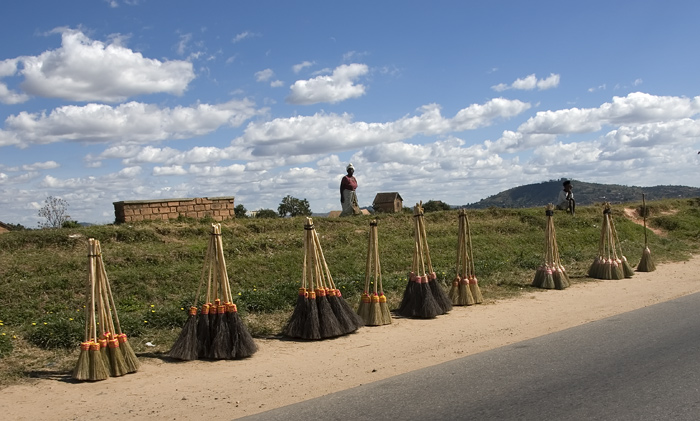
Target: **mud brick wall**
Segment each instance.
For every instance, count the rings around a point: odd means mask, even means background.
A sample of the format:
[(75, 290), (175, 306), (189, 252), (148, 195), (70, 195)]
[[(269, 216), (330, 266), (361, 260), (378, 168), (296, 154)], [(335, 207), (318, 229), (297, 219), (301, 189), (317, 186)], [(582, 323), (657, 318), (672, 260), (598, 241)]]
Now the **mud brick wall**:
[(233, 195), (224, 197), (184, 198), (126, 201), (114, 202), (115, 214), (115, 223), (121, 223), (148, 220), (158, 220), (177, 219), (180, 215), (197, 219), (209, 216), (218, 221), (235, 218)]

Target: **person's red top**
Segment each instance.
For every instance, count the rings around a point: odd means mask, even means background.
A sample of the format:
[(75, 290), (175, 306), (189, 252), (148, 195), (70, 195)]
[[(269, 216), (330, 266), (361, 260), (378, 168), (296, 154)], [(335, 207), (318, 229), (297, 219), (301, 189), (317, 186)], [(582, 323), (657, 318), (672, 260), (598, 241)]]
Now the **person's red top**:
[(346, 189), (348, 190), (355, 191), (357, 187), (357, 182), (354, 176), (347, 176), (347, 175), (342, 178), (340, 187), (341, 191)]

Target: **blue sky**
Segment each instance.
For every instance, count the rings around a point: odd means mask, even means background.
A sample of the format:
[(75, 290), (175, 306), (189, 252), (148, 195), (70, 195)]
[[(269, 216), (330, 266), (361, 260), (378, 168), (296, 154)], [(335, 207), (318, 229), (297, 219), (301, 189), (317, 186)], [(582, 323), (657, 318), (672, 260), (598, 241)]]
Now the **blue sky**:
[(399, 191), (406, 205), (433, 199), (456, 205), (474, 202), (511, 187), (565, 177), (594, 182), (645, 186), (665, 184), (699, 185), (700, 97), (697, 19), (700, 3), (693, 1), (353, 1), (236, 1), (88, 0), (4, 2), (0, 12), (0, 221), (36, 227), (38, 210), (48, 195), (66, 199), (73, 220), (96, 223), (113, 222), (113, 201), (180, 197), (233, 196), (249, 210), (276, 208), (285, 195), (308, 199), (314, 213), (340, 209), (338, 186), (348, 161), (355, 165), (360, 206), (370, 205), (377, 192)]

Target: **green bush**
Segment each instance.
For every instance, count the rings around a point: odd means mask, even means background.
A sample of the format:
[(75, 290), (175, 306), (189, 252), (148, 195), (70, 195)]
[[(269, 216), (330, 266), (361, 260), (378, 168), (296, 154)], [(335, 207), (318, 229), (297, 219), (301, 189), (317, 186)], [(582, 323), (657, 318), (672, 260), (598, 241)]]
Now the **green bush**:
[(10, 337), (3, 333), (4, 334), (0, 334), (0, 358), (2, 358), (8, 355), (12, 352), (13, 348), (13, 345), (11, 341)]
[(189, 313), (187, 311), (189, 307), (178, 307), (177, 308), (173, 307), (152, 307), (142, 319), (148, 322), (143, 324), (148, 328), (163, 329), (169, 329), (182, 327), (186, 321)]
[(56, 349), (61, 348), (68, 349), (73, 347), (77, 347), (84, 338), (84, 326), (79, 321), (57, 316), (49, 318), (42, 322), (38, 323), (30, 328), (26, 339), (32, 344), (43, 349)]

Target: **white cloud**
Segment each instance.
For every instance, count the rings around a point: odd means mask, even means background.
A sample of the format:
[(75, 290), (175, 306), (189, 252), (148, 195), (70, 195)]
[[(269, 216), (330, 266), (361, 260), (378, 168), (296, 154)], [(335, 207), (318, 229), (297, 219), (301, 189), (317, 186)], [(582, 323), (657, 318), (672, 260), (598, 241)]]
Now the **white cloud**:
[(16, 59), (24, 66), (19, 72), (25, 78), (21, 86), (30, 95), (79, 101), (121, 102), (132, 96), (162, 92), (177, 95), (183, 94), (189, 83), (195, 77), (191, 63), (184, 61), (163, 61), (145, 58), (142, 54), (121, 46), (119, 40), (107, 44), (89, 38), (78, 30), (61, 29), (62, 46), (55, 50), (49, 50), (37, 56), (23, 56)]
[(358, 78), (368, 73), (368, 65), (355, 63), (348, 65), (342, 65), (336, 68), (330, 76), (320, 76), (307, 80), (297, 80), (290, 88), (291, 92), (287, 98), (287, 102), (294, 104), (308, 105), (322, 102), (335, 103), (364, 95), (365, 91), (364, 85), (354, 83)]
[(558, 87), (560, 80), (560, 75), (552, 73), (545, 79), (538, 79), (534, 73), (523, 78), (517, 79), (510, 85), (502, 83), (492, 86), (493, 91), (501, 92), (509, 89), (524, 90), (533, 90), (536, 88), (539, 90), (545, 90)]
[(243, 32), (238, 34), (234, 37), (232, 41), (233, 43), (237, 43), (245, 39), (251, 38), (254, 37), (258, 37), (261, 35), (249, 31), (245, 31)]
[(28, 171), (43, 170), (54, 169), (60, 167), (60, 166), (61, 165), (56, 162), (51, 160), (52, 161), (39, 162), (22, 166), (22, 170)]
[(315, 64), (315, 62), (306, 61), (302, 61), (304, 62), (292, 66), (292, 69), (295, 74), (297, 74), (302, 70)]
[(280, 87), (284, 86), (284, 82), (280, 80), (276, 80), (271, 82), (270, 81), (270, 86), (274, 88), (279, 87)]
[(30, 144), (44, 144), (65, 141), (74, 141), (88, 143), (150, 143), (167, 140), (188, 138), (203, 135), (214, 131), (224, 125), (236, 127), (264, 110), (258, 111), (250, 100), (242, 99), (220, 104), (199, 104), (189, 107), (160, 108), (154, 105), (132, 102), (119, 105), (115, 107), (103, 104), (88, 104), (84, 106), (64, 106), (53, 110), (50, 114), (22, 112), (6, 119), (6, 129), (0, 132), (0, 146), (13, 145), (26, 146)]
[(267, 69), (262, 70), (255, 73), (255, 77), (257, 82), (262, 82), (270, 80), (274, 75), (274, 71), (271, 69), (267, 68)]

